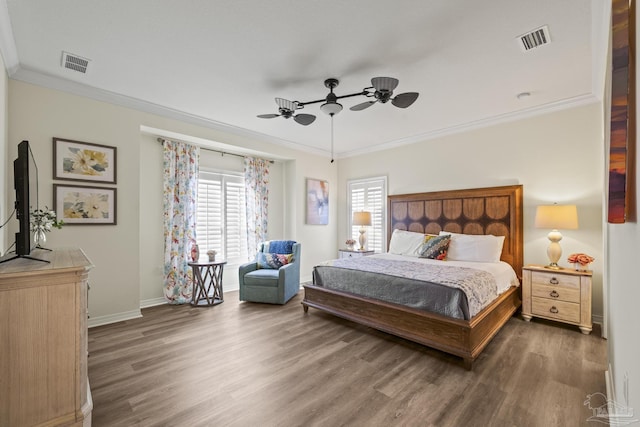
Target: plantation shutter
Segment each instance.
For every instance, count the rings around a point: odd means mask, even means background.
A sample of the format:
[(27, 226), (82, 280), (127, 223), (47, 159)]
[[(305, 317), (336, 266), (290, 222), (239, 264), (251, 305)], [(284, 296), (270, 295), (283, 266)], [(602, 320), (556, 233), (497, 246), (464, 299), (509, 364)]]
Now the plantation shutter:
[(348, 202), (349, 210), (348, 227), (351, 231), (351, 238), (358, 241), (360, 227), (352, 224), (353, 213), (360, 211), (369, 211), (372, 215), (372, 225), (367, 228), (367, 249), (379, 252), (386, 252), (386, 177), (378, 177), (376, 178), (348, 181)]
[(196, 228), (196, 237), (200, 250), (203, 254), (212, 249), (217, 252), (217, 259), (224, 259), (230, 264), (242, 263), (247, 260), (245, 201), (244, 179), (240, 176), (231, 175), (201, 171), (199, 176), (198, 195), (198, 204)]
[(225, 182), (226, 208), (226, 219), (227, 241), (226, 259), (231, 261), (244, 262), (247, 258), (247, 239), (246, 216), (246, 207), (244, 183), (244, 179), (237, 177), (235, 181), (228, 178)]

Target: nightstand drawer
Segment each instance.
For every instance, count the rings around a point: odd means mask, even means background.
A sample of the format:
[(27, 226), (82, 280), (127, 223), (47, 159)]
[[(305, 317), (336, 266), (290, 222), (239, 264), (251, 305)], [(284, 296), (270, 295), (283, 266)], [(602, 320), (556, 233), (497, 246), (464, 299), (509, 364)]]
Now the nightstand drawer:
[(368, 251), (370, 250), (360, 251), (339, 249), (339, 258), (353, 258), (366, 256), (373, 255), (375, 252), (372, 250)]
[(576, 276), (564, 274), (557, 274), (553, 272), (539, 272), (533, 271), (531, 274), (531, 278), (532, 284), (541, 284), (555, 286), (562, 286), (575, 289), (580, 289), (580, 276)]
[(580, 305), (575, 303), (560, 301), (556, 301), (545, 298), (532, 297), (532, 314), (537, 316), (561, 320), (574, 323), (580, 323)]
[(571, 302), (580, 304), (580, 288), (575, 289), (570, 287), (564, 287), (557, 285), (549, 285), (534, 283), (532, 286), (531, 295), (534, 297), (538, 297), (558, 301)]

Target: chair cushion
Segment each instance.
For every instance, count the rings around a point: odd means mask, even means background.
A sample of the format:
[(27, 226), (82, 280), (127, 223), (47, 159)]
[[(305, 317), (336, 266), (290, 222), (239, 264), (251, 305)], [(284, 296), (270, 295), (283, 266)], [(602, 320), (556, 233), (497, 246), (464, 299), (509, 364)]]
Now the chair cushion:
[(283, 266), (288, 264), (292, 261), (293, 255), (291, 254), (285, 254), (267, 253), (259, 252), (256, 257), (256, 260), (258, 269), (278, 269)]
[(290, 240), (275, 240), (271, 241), (264, 242), (263, 247), (263, 252), (281, 254), (289, 254), (293, 253), (293, 245), (298, 242)]
[(278, 270), (268, 269), (260, 269), (247, 273), (244, 277), (244, 281), (245, 285), (258, 286), (277, 287), (278, 285), (279, 274)]

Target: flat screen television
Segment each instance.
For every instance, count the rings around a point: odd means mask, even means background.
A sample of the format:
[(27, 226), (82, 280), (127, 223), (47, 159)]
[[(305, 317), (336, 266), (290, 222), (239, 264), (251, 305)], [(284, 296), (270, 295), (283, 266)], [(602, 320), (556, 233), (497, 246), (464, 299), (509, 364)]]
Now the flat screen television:
[(31, 251), (30, 244), (30, 214), (29, 210), (30, 200), (30, 174), (29, 166), (30, 162), (29, 141), (22, 141), (18, 146), (18, 156), (14, 161), (14, 184), (16, 195), (15, 201), (16, 217), (19, 222), (19, 230), (16, 234), (15, 243), (15, 253), (19, 256), (29, 255)]
[(30, 215), (30, 209), (39, 209), (38, 198), (38, 170), (28, 141), (24, 140), (18, 144), (18, 155), (14, 162), (14, 186), (16, 195), (15, 202), (16, 217), (19, 222), (19, 230), (15, 235), (15, 255), (6, 259), (0, 261), (0, 263), (19, 258), (25, 258), (48, 262), (48, 261), (30, 256), (31, 250)]

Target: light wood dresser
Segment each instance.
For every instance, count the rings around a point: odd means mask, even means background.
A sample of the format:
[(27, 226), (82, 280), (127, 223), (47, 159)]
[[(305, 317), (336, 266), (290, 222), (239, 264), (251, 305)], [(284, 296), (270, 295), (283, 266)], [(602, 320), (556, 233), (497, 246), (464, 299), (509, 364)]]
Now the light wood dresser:
[(87, 296), (88, 274), (92, 265), (81, 249), (63, 249), (51, 251), (38, 249), (31, 252), (31, 256), (50, 261), (49, 263), (21, 258), (0, 264), (0, 426), (91, 426), (92, 403), (87, 374)]
[(523, 267), (522, 304), (522, 317), (529, 322), (533, 316), (562, 322), (579, 326), (582, 333), (589, 334), (592, 329), (592, 271), (577, 271), (570, 269), (548, 269), (543, 266), (535, 265), (528, 265)]

